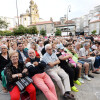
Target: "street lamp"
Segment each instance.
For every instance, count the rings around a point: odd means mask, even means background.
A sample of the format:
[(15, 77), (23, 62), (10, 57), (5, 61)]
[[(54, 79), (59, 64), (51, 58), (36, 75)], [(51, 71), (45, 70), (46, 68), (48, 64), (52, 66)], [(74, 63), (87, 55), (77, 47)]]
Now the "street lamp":
[(71, 5), (68, 5), (67, 12), (67, 36), (68, 34), (68, 13), (71, 12)]
[(17, 15), (18, 21), (18, 25), (19, 27), (19, 23), (18, 12), (18, 7), (17, 0), (16, 1), (16, 5)]

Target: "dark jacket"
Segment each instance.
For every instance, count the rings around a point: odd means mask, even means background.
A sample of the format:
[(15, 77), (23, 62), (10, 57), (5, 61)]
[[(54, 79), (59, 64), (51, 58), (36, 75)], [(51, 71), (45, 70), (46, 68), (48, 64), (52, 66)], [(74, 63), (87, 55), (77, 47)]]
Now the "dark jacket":
[(22, 72), (26, 67), (25, 68), (24, 63), (20, 62), (18, 62), (18, 68), (14, 67), (12, 63), (11, 61), (6, 67), (5, 73), (7, 82), (7, 87), (8, 91), (11, 91), (16, 84), (14, 83), (18, 81), (18, 77), (14, 78), (12, 78), (12, 76), (13, 74), (22, 73), (22, 77), (22, 78), (28, 75), (28, 71), (27, 73), (23, 73)]
[[(20, 50), (17, 50), (17, 51), (19, 54), (19, 62), (23, 62), (23, 59), (21, 55)], [(25, 50), (23, 50), (23, 52), (26, 58), (28, 58), (28, 52)]]
[(46, 52), (45, 48), (44, 47), (41, 52), (43, 56)]
[(31, 65), (27, 66), (30, 78), (31, 77), (32, 77), (36, 74), (43, 73), (46, 66), (46, 63), (42, 61), (41, 62), (39, 58), (32, 59), (28, 58), (27, 57), (26, 62), (31, 62), (32, 65), (34, 61), (35, 62), (38, 62), (39, 63), (38, 66), (35, 66)]
[(6, 66), (10, 61), (9, 54), (6, 60), (2, 55), (1, 53), (0, 55), (0, 81), (1, 79), (1, 73), (4, 69)]

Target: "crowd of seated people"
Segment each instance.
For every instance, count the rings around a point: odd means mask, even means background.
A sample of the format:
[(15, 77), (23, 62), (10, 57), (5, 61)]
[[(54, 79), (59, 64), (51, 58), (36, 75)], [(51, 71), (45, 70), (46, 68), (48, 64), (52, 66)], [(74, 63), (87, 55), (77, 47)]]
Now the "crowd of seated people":
[(54, 82), (55, 81), (58, 87), (62, 97), (66, 99), (75, 100), (75, 98), (71, 91), (78, 92), (80, 91), (76, 86), (75, 84), (82, 86), (82, 84), (85, 84), (84, 80), (91, 81), (92, 78), (95, 78), (93, 74), (100, 74), (99, 70), (100, 68), (100, 41), (95, 41), (95, 39), (91, 36), (86, 36), (88, 35), (82, 36), (76, 36), (70, 37), (72, 36), (63, 37), (61, 36), (57, 37), (51, 36), (53, 37), (48, 37), (29, 35), (25, 35), (21, 36), (1, 36), (0, 39), (0, 79), (2, 83), (2, 91), (5, 93), (9, 92), (10, 94), (11, 100), (19, 100), (20, 98), (20, 94), (22, 91), (26, 91), (29, 93), (30, 99), (31, 100), (36, 100), (36, 92), (37, 92), (35, 88), (36, 87), (42, 91), (47, 99), (48, 100), (58, 100), (58, 98)]

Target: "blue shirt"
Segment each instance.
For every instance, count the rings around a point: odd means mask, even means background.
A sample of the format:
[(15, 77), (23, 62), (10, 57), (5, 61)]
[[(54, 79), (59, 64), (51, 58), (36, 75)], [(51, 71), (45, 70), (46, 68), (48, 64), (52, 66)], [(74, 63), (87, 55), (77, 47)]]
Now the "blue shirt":
[(47, 53), (45, 53), (42, 60), (47, 64), (46, 69), (46, 70), (51, 69), (52, 69), (57, 66), (51, 67), (49, 66), (48, 63), (57, 61), (58, 59), (57, 55), (55, 53), (51, 53), (53, 54), (51, 55)]

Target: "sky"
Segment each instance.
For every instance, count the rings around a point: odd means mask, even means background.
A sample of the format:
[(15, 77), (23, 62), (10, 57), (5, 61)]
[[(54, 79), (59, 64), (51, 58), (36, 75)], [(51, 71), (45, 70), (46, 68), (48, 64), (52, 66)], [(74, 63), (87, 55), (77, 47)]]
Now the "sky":
[[(68, 15), (69, 19), (70, 19), (78, 17), (80, 17), (89, 13), (89, 11), (94, 9), (94, 7), (100, 5), (100, 0), (34, 0), (34, 2), (38, 5), (39, 15), (41, 19), (42, 17), (45, 21), (50, 20), (50, 17), (52, 17), (54, 21), (59, 21), (60, 19), (60, 17), (62, 17), (67, 14), (67, 11), (68, 5), (71, 5), (71, 13), (70, 11)], [(16, 8), (16, 0), (0, 0), (0, 16), (10, 17), (12, 18), (16, 16), (17, 15)], [(30, 0), (17, 0), (18, 4), (18, 7), (19, 15), (26, 12), (26, 9), (29, 9), (29, 4)]]

